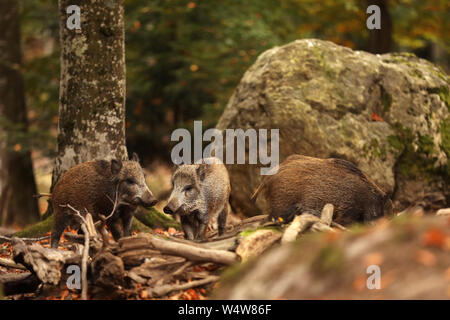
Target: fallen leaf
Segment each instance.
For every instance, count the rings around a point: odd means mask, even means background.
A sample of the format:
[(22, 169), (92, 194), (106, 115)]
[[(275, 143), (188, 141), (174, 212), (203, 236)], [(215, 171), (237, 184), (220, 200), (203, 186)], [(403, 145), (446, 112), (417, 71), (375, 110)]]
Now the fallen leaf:
[(148, 297), (148, 291), (146, 290), (142, 290), (140, 293), (140, 298), (143, 299), (147, 299)]
[(366, 288), (366, 280), (367, 280), (365, 276), (359, 276), (361, 277), (357, 277), (353, 282), (353, 287), (355, 291), (359, 292)]
[(192, 300), (198, 300), (199, 298), (197, 293), (196, 290), (192, 289), (190, 289), (189, 288), (188, 293)]
[(428, 267), (434, 266), (436, 263), (436, 256), (431, 252), (430, 251), (421, 249), (422, 250), (418, 250), (416, 254), (416, 261)]
[(427, 231), (424, 235), (422, 240), (424, 245), (427, 246), (431, 246), (435, 247), (442, 248), (445, 243), (446, 238), (444, 232), (443, 234), (442, 230), (437, 227), (434, 227)]
[(372, 121), (377, 121), (381, 122), (384, 121), (381, 116), (375, 113), (372, 113), (371, 118)]
[(69, 290), (66, 289), (62, 291), (61, 296), (61, 300), (65, 300), (65, 299), (68, 295), (69, 294)]
[(444, 278), (446, 281), (450, 281), (450, 267), (446, 269), (444, 273)]
[(372, 253), (366, 254), (363, 259), (364, 259), (365, 266), (376, 265), (380, 266), (383, 263), (384, 259), (382, 253), (378, 252), (374, 252)]

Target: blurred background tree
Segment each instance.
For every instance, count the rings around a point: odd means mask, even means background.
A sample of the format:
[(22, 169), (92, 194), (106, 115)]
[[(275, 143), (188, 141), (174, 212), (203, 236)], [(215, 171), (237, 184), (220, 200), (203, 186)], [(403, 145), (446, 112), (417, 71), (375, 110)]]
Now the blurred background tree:
[[(127, 88), (127, 143), (130, 150), (138, 152), (146, 164), (156, 159), (167, 160), (170, 153), (170, 135), (175, 127), (191, 127), (194, 119), (202, 119), (204, 128), (214, 126), (233, 90), (246, 70), (264, 50), (300, 38), (316, 38), (329, 40), (352, 49), (374, 51), (366, 25), (367, 5), (378, 1), (344, 0), (250, 0), (243, 2), (232, 0), (213, 1), (209, 0), (125, 0)], [(39, 162), (40, 156), (54, 157), (56, 149), (56, 134), (59, 81), (58, 13), (56, 0), (21, 0), (21, 13), (26, 93), (30, 126), (29, 138), (35, 159)], [(383, 0), (393, 25), (390, 32), (392, 51), (413, 52), (436, 63), (448, 72), (450, 47), (449, 34), (450, 2), (446, 0)]]
[(39, 213), (36, 199), (32, 196), (36, 194), (36, 187), (29, 144), (27, 140), (28, 123), (25, 100), (24, 82), (22, 72), (21, 37), (18, 0), (3, 0), (0, 4), (0, 30), (3, 30), (0, 34), (0, 225), (12, 225), (23, 226), (39, 219)]

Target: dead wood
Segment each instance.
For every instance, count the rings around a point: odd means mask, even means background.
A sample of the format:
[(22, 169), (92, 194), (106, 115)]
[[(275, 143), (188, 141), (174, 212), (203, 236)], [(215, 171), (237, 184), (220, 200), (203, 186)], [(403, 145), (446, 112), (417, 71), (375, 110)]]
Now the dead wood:
[[(50, 236), (43, 236), (45, 237), (31, 238), (20, 238), (22, 241), (27, 242), (38, 242), (44, 240), (50, 239)], [(13, 242), (14, 237), (9, 237), (0, 235), (0, 243), (5, 242), (9, 242), (9, 243)]]
[(82, 230), (84, 234), (84, 247), (81, 262), (81, 267), (82, 277), (81, 281), (82, 285), (82, 295), (81, 293), (82, 300), (87, 300), (87, 291), (88, 287), (87, 274), (87, 267), (89, 255), (89, 251), (90, 247), (89, 245), (90, 241), (90, 237), (96, 237), (97, 235), (96, 229), (95, 229), (92, 217), (89, 212), (85, 209), (87, 214), (83, 217), (78, 210), (74, 208), (69, 204), (67, 204), (66, 207), (70, 208), (74, 213), (80, 222)]
[(308, 229), (315, 223), (320, 221), (320, 219), (313, 215), (306, 213), (301, 215), (296, 216), (290, 224), (285, 230), (281, 241), (283, 244), (295, 241), (298, 235), (299, 234), (304, 232)]
[(147, 260), (155, 258), (156, 256), (160, 256), (160, 252), (156, 250), (142, 248), (144, 249), (135, 249), (124, 251), (117, 253), (116, 252), (117, 256), (121, 258), (124, 264), (127, 268), (138, 266), (142, 264)]
[(58, 284), (61, 278), (61, 271), (64, 265), (73, 263), (76, 261), (80, 261), (81, 257), (78, 255), (70, 251), (65, 251), (43, 247), (38, 244), (27, 245), (22, 240), (15, 238), (13, 242), (13, 258), (16, 263), (24, 265), (27, 269), (36, 274), (39, 279), (44, 283), (56, 285)]
[(120, 290), (124, 284), (125, 270), (123, 262), (120, 258), (107, 251), (100, 253), (96, 255), (91, 264), (92, 278), (92, 282), (96, 285), (108, 289)]
[(226, 239), (230, 238), (235, 236), (246, 229), (254, 227), (260, 226), (269, 221), (269, 215), (259, 215), (257, 216), (251, 217), (243, 220), (239, 223), (234, 225), (227, 226), (225, 234), (221, 235), (222, 236), (217, 237), (218, 231), (216, 230), (208, 234), (206, 240), (201, 243), (207, 243), (212, 240), (215, 241)]
[(171, 255), (180, 256), (192, 261), (196, 261), (213, 262), (221, 264), (230, 265), (239, 261), (238, 257), (235, 253), (223, 250), (218, 250), (203, 248), (196, 246), (163, 239), (152, 235), (143, 234), (136, 237), (123, 238), (119, 240), (119, 245), (121, 245), (125, 242), (130, 241), (134, 238), (139, 238), (139, 241), (145, 243), (144, 247), (154, 249), (159, 251), (162, 253)]
[(0, 258), (0, 266), (7, 267), (5, 268), (10, 268), (22, 270), (28, 270), (23, 265), (15, 263), (13, 260), (8, 259)]
[(35, 292), (41, 282), (34, 273), (27, 272), (22, 273), (9, 273), (4, 275), (0, 275), (0, 286), (3, 287), (3, 294), (6, 296), (18, 294), (25, 293)]
[(206, 278), (205, 279), (197, 280), (177, 285), (164, 285), (157, 287), (148, 289), (149, 295), (151, 297), (160, 297), (164, 296), (173, 291), (187, 290), (188, 289), (208, 284), (213, 282), (217, 282), (220, 278), (219, 276), (210, 276)]
[(271, 229), (260, 229), (241, 239), (239, 245), (236, 249), (236, 254), (243, 260), (241, 261), (246, 261), (251, 258), (259, 255), (279, 241), (282, 235), (281, 233)]
[[(333, 225), (332, 219), (334, 210), (334, 206), (331, 204), (326, 204), (322, 210), (320, 219), (314, 215), (307, 213), (303, 213), (295, 217), (285, 230), (281, 242), (286, 243), (292, 242), (296, 240), (298, 235), (310, 230), (314, 232), (325, 232), (329, 231), (332, 232), (336, 231), (329, 225)], [(341, 228), (345, 228), (341, 226)]]

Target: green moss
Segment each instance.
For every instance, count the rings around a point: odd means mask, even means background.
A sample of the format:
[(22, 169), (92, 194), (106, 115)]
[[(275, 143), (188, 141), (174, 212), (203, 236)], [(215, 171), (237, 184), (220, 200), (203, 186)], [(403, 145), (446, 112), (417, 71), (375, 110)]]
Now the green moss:
[(428, 93), (438, 94), (442, 102), (443, 101), (445, 103), (449, 111), (450, 111), (450, 97), (449, 90), (448, 86), (440, 86), (442, 87), (430, 88), (427, 89)]
[(153, 233), (153, 230), (135, 218), (133, 218), (132, 223), (131, 229), (132, 231), (149, 233)]
[(392, 104), (392, 96), (383, 88), (382, 87), (381, 98), (382, 105), (383, 107), (382, 112), (382, 116), (384, 116), (386, 112), (388, 112)]
[(370, 141), (370, 142), (364, 145), (363, 150), (365, 153), (366, 158), (370, 159), (379, 158), (385, 159), (387, 154), (387, 151), (385, 146), (381, 144), (380, 143), (378, 139), (374, 138)]
[(410, 128), (403, 127), (399, 122), (391, 126), (395, 133), (395, 134), (388, 137), (388, 144), (398, 153), (398, 157), (396, 167), (396, 173), (409, 178), (432, 178), (438, 175), (442, 174), (442, 168), (436, 168), (435, 164), (436, 160), (433, 156), (434, 148), (434, 143), (432, 137), (418, 133), (414, 133)]
[(29, 227), (15, 233), (14, 236), (22, 238), (32, 238), (45, 236), (46, 233), (50, 232), (53, 226), (53, 215), (44, 220)]
[(409, 128), (405, 128), (399, 123), (397, 123), (391, 126), (395, 133), (396, 134), (388, 136), (387, 141), (388, 139), (388, 144), (395, 150), (401, 152), (405, 149), (405, 147), (413, 143), (414, 139), (414, 135), (411, 129)]
[(147, 210), (142, 210), (136, 214), (136, 218), (145, 225), (151, 228), (163, 228), (168, 229), (166, 228), (172, 227), (178, 230), (182, 230), (180, 224), (167, 215), (157, 210), (157, 209), (153, 207)]
[(106, 27), (100, 27), (100, 29), (99, 29), (101, 33), (107, 37), (109, 37), (115, 34), (114, 33), (114, 32), (112, 28)]
[(338, 272), (342, 270), (344, 266), (345, 262), (345, 256), (342, 250), (334, 244), (329, 244), (324, 247), (320, 249), (318, 253), (314, 259), (312, 263), (313, 268), (311, 269), (318, 271), (319, 273)]
[[(444, 180), (450, 178), (449, 160), (445, 166), (436, 166), (436, 161), (433, 137), (419, 133), (421, 132), (414, 133), (411, 129), (403, 127), (401, 124), (397, 123), (392, 126), (395, 134), (388, 137), (388, 141), (391, 147), (398, 152), (398, 157), (395, 170), (397, 174), (408, 178), (432, 180), (440, 175)], [(441, 130), (442, 142), (440, 147), (449, 157), (450, 151), (450, 119), (448, 118), (441, 122), (440, 132)]]
[(255, 262), (255, 259), (252, 259), (248, 261), (243, 263), (237, 263), (231, 266), (224, 270), (224, 271), (221, 275), (220, 283), (222, 284), (226, 284), (234, 281), (244, 274), (245, 271), (251, 269)]
[(424, 79), (423, 73), (418, 69), (411, 66), (412, 70), (410, 72), (411, 75), (421, 79)]
[(281, 231), (279, 228), (275, 227), (257, 227), (255, 228), (248, 228), (244, 230), (239, 233), (239, 236), (243, 237), (247, 237), (259, 230), (269, 230), (273, 231), (277, 233), (280, 233)]
[(441, 123), (440, 130), (442, 141), (440, 145), (441, 150), (447, 155), (447, 164), (445, 170), (446, 177), (450, 179), (450, 117), (445, 118)]
[(427, 155), (431, 155), (433, 153), (434, 149), (434, 142), (432, 137), (428, 135), (421, 135), (419, 132), (418, 135), (418, 151)]
[(442, 142), (440, 146), (442, 150), (447, 156), (450, 160), (450, 117), (448, 117), (441, 122), (440, 131), (442, 139)]

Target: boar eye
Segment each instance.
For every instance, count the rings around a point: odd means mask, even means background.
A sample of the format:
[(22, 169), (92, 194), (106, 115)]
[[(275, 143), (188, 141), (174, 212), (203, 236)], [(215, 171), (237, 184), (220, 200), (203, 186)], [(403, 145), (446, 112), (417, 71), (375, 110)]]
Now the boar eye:
[(192, 187), (194, 186), (190, 185), (185, 187), (185, 191), (190, 191), (194, 188)]
[(136, 184), (136, 181), (134, 179), (130, 178), (129, 178), (125, 180), (127, 181), (126, 182), (131, 185), (134, 184)]

